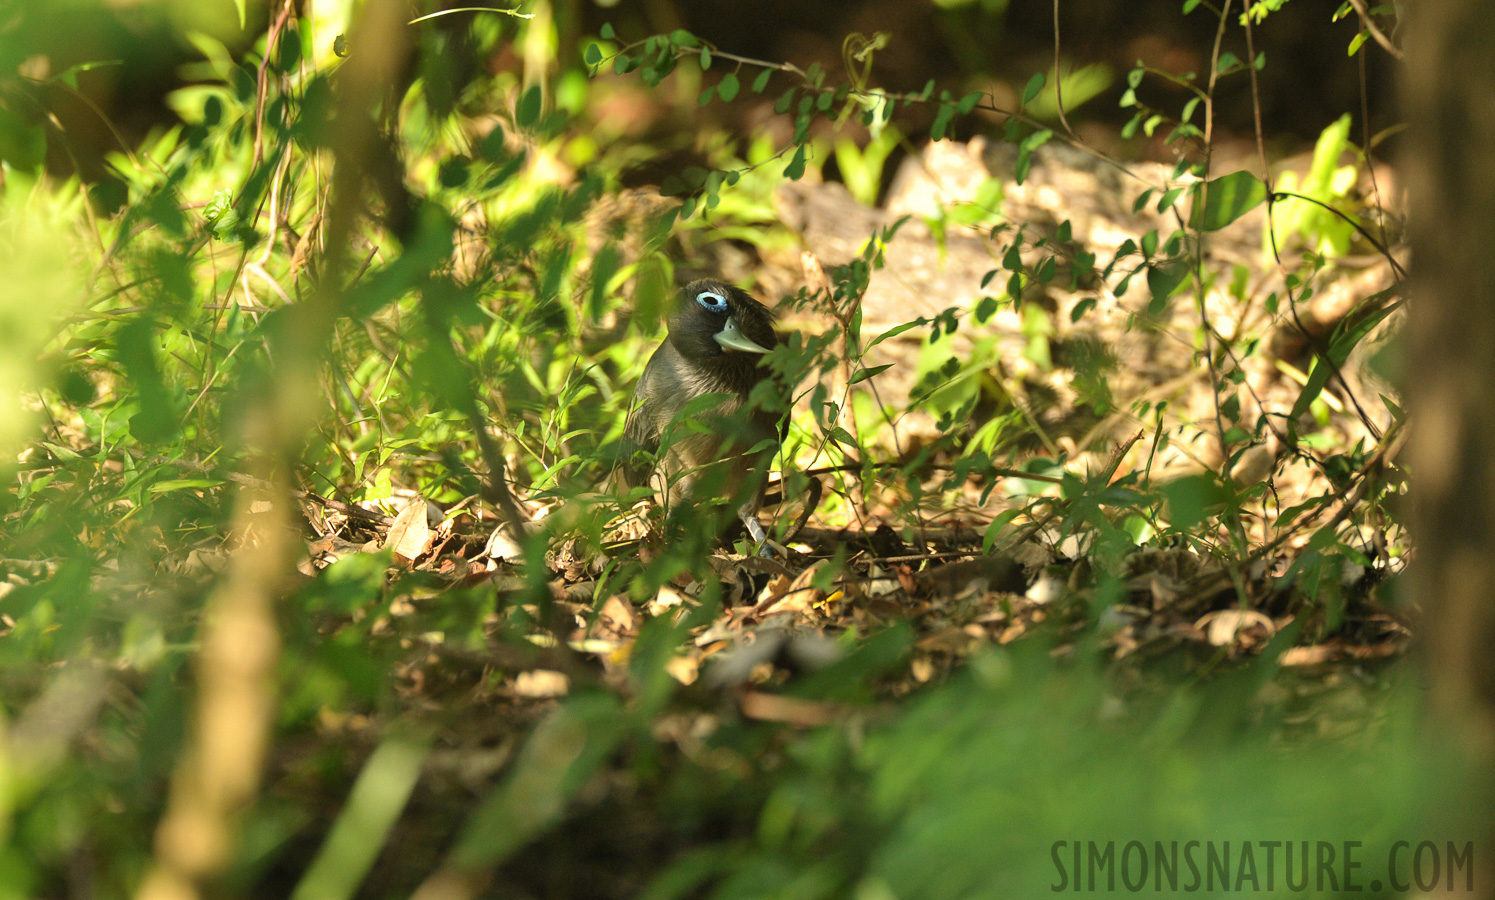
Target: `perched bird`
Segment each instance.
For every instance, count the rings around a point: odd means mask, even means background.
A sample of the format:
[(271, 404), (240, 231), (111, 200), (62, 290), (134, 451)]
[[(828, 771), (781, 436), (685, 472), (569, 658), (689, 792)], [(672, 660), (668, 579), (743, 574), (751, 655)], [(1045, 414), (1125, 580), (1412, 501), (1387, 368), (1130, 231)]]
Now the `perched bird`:
[[(753, 388), (770, 376), (758, 363), (778, 342), (771, 311), (744, 291), (717, 280), (699, 280), (685, 287), (668, 318), (668, 337), (650, 359), (635, 390), (632, 409), (625, 427), (625, 445), (656, 454), (657, 464), (652, 471), (636, 462), (623, 468), (623, 481), (630, 486), (651, 484), (668, 509), (685, 503), (697, 507), (716, 498), (736, 505), (736, 514), (763, 552), (767, 535), (756, 515), (762, 503), (769, 467), (779, 441), (777, 414), (747, 407)], [(690, 410), (700, 427), (670, 427), (692, 401), (712, 394), (723, 395), (720, 403), (704, 411)]]

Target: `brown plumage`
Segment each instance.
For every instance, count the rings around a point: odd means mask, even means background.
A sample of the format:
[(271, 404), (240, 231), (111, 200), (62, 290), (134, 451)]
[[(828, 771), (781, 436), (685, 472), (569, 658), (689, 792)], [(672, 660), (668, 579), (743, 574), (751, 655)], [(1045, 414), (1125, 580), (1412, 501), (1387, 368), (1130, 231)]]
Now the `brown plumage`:
[[(652, 471), (634, 462), (623, 469), (624, 482), (632, 486), (651, 484), (668, 508), (684, 503), (698, 504), (714, 496), (737, 504), (736, 513), (754, 539), (762, 543), (767, 537), (757, 517), (778, 435), (776, 414), (759, 409), (743, 414), (753, 387), (770, 376), (758, 363), (778, 342), (771, 311), (744, 291), (717, 280), (700, 280), (686, 286), (670, 314), (668, 338), (651, 357), (635, 390), (633, 407), (625, 427), (625, 445), (657, 454), (658, 466)], [(707, 431), (676, 427), (668, 447), (659, 448), (665, 432), (693, 400), (709, 394), (728, 394), (719, 405), (693, 416)], [(769, 438), (773, 444), (748, 454)]]

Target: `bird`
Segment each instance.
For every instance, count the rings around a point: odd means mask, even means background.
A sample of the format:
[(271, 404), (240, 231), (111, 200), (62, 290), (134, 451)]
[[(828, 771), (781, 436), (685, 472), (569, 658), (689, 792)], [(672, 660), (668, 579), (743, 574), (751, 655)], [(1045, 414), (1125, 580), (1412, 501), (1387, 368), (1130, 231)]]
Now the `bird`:
[[(620, 474), (626, 487), (651, 485), (667, 510), (698, 507), (720, 501), (736, 505), (735, 513), (763, 555), (770, 552), (766, 531), (756, 517), (763, 500), (770, 464), (782, 437), (777, 413), (749, 405), (755, 387), (772, 376), (760, 363), (779, 343), (772, 311), (745, 291), (721, 280), (707, 279), (692, 282), (679, 293), (668, 318), (668, 335), (649, 360), (637, 384), (624, 430), (624, 445), (631, 453)], [(691, 407), (696, 426), (671, 427), (694, 402), (709, 395), (719, 395), (720, 402), (707, 410)], [(636, 451), (645, 450), (655, 459), (651, 467)]]

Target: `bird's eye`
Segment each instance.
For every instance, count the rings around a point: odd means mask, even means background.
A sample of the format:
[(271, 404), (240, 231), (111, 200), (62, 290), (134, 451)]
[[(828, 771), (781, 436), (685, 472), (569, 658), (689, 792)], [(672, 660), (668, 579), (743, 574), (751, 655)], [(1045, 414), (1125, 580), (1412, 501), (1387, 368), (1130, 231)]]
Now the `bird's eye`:
[(723, 295), (710, 291), (703, 291), (697, 295), (696, 300), (702, 307), (709, 311), (718, 313), (726, 311), (727, 307), (727, 300)]

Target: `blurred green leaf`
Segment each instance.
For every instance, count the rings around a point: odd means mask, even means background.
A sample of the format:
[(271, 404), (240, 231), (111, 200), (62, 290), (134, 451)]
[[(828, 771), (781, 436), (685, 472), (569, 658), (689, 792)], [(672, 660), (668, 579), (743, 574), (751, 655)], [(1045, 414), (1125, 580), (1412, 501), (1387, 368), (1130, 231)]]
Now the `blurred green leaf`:
[(353, 896), (373, 865), (417, 781), (430, 748), (429, 741), (393, 735), (384, 739), (369, 758), (348, 796), (345, 806), (330, 830), (317, 855), (291, 895), (292, 900), (336, 900)]
[(17, 170), (26, 171), (37, 171), (45, 160), (46, 146), (46, 136), (41, 127), (28, 124), (4, 107), (0, 105), (0, 160)]
[(627, 719), (617, 699), (608, 694), (594, 693), (575, 697), (550, 714), (535, 728), (503, 782), (488, 794), (461, 829), (448, 864), (458, 873), (477, 873), (503, 862), (562, 818), (572, 797), (610, 756), (621, 739)]
[(118, 331), (115, 351), (139, 397), (139, 411), (129, 418), (131, 435), (143, 443), (152, 444), (166, 442), (178, 434), (180, 423), (157, 361), (156, 351), (157, 335), (154, 323), (147, 317), (136, 317)]
[(1175, 294), (1189, 275), (1190, 267), (1188, 259), (1175, 259), (1157, 264), (1149, 264), (1146, 269), (1146, 278), (1151, 300), (1148, 307), (1148, 314), (1154, 316), (1161, 315), (1166, 308), (1167, 300)]
[(1178, 479), (1161, 489), (1168, 502), (1168, 513), (1172, 527), (1181, 530), (1191, 529), (1203, 522), (1206, 517), (1229, 501), (1230, 494), (1213, 475), (1190, 475)]
[(542, 111), (543, 101), (543, 93), (540, 85), (535, 85), (524, 91), (520, 98), (516, 109), (515, 122), (521, 128), (533, 128), (539, 120)]
[(736, 97), (739, 91), (739, 82), (737, 76), (733, 73), (726, 73), (718, 84), (718, 94), (724, 102), (732, 102)]
[(948, 103), (941, 103), (930, 129), (930, 139), (936, 142), (945, 138), (955, 115), (955, 106)]
[(790, 163), (784, 170), (784, 177), (793, 180), (797, 180), (802, 177), (805, 171), (806, 161), (806, 145), (800, 144), (796, 148)]
[(1022, 97), (1022, 104), (1027, 105), (1037, 96), (1044, 86), (1047, 78), (1043, 72), (1035, 72), (1029, 79), (1025, 86)]

